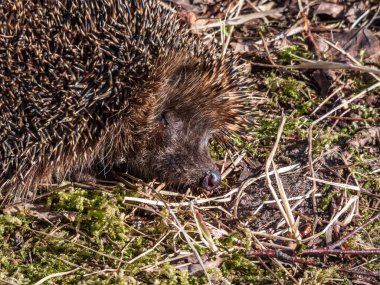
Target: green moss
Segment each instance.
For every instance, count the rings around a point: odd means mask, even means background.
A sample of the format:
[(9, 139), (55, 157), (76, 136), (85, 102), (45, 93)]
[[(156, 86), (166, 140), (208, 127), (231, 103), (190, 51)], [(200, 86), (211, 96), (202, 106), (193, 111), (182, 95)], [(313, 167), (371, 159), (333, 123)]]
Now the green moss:
[(332, 187), (328, 185), (324, 185), (322, 191), (325, 195), (319, 204), (319, 208), (324, 212), (328, 210), (331, 204), (332, 198), (333, 200), (334, 195), (336, 195), (336, 191), (332, 191), (331, 188)]
[(2, 215), (0, 215), (0, 241), (3, 242), (5, 237), (5, 234), (13, 231), (21, 226), (26, 223), (27, 223), (27, 219), (23, 215), (13, 216), (6, 214)]
[(294, 45), (278, 51), (279, 62), (283, 65), (289, 65), (293, 63), (293, 60), (297, 60), (297, 57), (294, 56), (297, 56), (306, 59), (311, 59), (315, 56), (311, 52), (305, 49), (305, 46), (298, 45)]
[(244, 229), (244, 231), (233, 232), (227, 236), (219, 238), (221, 239), (216, 240), (216, 244), (221, 248), (230, 249), (236, 246), (239, 246), (239, 248), (245, 247), (247, 250), (251, 248), (252, 242), (252, 235), (249, 229)]
[[(142, 274), (141, 268), (162, 259), (167, 249), (159, 245), (146, 255), (146, 251), (153, 247), (155, 242), (168, 228), (166, 221), (167, 213), (163, 210), (150, 225), (142, 226), (138, 235), (125, 223), (124, 218), (129, 211), (122, 202), (127, 191), (120, 188), (111, 194), (101, 191), (90, 191), (74, 188), (58, 192), (50, 197), (48, 203), (51, 211), (66, 212), (71, 218), (70, 222), (62, 221), (58, 227), (35, 218), (22, 215), (13, 216), (7, 215), (0, 215), (0, 273), (5, 273), (4, 280), (15, 278), (21, 284), (28, 284), (34, 282), (52, 273), (68, 271), (73, 269), (73, 264), (84, 265), (95, 270), (104, 266), (122, 269), (128, 278)], [(92, 284), (133, 284), (124, 282), (125, 276), (114, 273), (96, 275), (102, 283), (96, 282)], [(70, 276), (55, 278), (49, 284), (79, 284), (82, 274), (88, 272), (79, 270)], [(130, 264), (125, 262), (140, 256), (134, 263)], [(181, 272), (176, 272), (177, 278), (184, 278)], [(94, 276), (90, 275), (86, 280), (97, 280)], [(34, 231), (34, 227), (38, 227), (38, 232)]]
[(165, 264), (160, 265), (160, 269), (157, 274), (156, 277), (152, 283), (152, 284), (156, 284), (171, 285), (182, 284), (186, 285), (190, 284), (188, 280), (188, 276), (186, 272), (178, 270), (174, 267), (167, 263), (163, 263)]
[[(250, 144), (251, 146), (249, 150), (249, 153), (254, 156), (260, 158), (267, 158), (273, 144), (276, 139), (282, 118), (262, 118), (258, 120), (257, 125), (250, 130), (250, 134), (254, 139)], [(310, 122), (306, 119), (302, 117), (287, 117), (282, 136), (282, 139), (285, 140), (288, 138), (292, 140), (297, 140), (299, 141), (307, 139), (308, 135), (308, 129)]]
[(317, 97), (314, 91), (308, 88), (304, 82), (291, 77), (284, 78), (272, 72), (264, 81), (265, 84), (270, 91), (271, 100), (268, 104), (268, 109), (272, 109), (275, 108), (280, 109), (280, 108), (284, 109), (287, 115), (291, 115), (293, 117), (299, 117), (308, 114), (313, 110), (313, 106), (317, 103)]
[(319, 156), (323, 153), (331, 149), (331, 147), (335, 145), (338, 146), (351, 137), (347, 132), (348, 130), (343, 128), (339, 131), (332, 130), (331, 128), (327, 127), (322, 131), (316, 128), (313, 129), (313, 135), (314, 135), (318, 134), (313, 141), (313, 156), (314, 158)]
[(129, 232), (123, 224), (123, 216), (117, 206), (117, 198), (103, 192), (95, 191), (88, 191), (81, 189), (73, 189), (64, 192), (60, 192), (50, 199), (50, 205), (52, 209), (59, 211), (69, 211), (77, 213), (76, 220), (76, 227), (97, 241), (98, 245), (102, 245), (101, 237), (105, 234), (115, 242), (122, 246), (123, 246), (127, 240), (127, 236)]
[[(257, 282), (272, 281), (272, 276), (269, 276), (267, 272), (259, 265), (254, 263), (250, 260), (245, 257), (244, 253), (238, 252), (232, 254), (229, 258), (226, 258), (221, 268), (223, 275), (233, 282), (231, 283), (235, 284), (236, 282), (252, 284), (253, 282)], [(256, 284), (264, 284), (262, 283), (253, 283)]]
[(332, 278), (342, 278), (341, 274), (337, 273), (337, 267), (333, 266), (321, 269), (317, 268), (311, 268), (308, 270), (304, 272), (303, 281), (305, 284), (316, 285), (325, 284), (329, 284), (328, 281)]
[(365, 151), (365, 149), (361, 150), (360, 149), (352, 148), (350, 151), (352, 164), (350, 167), (351, 172), (353, 175), (361, 184), (365, 189), (368, 189), (375, 193), (380, 193), (380, 180), (379, 176), (375, 173), (373, 173), (373, 169), (370, 162), (378, 159), (377, 155), (372, 154)]
[(209, 145), (209, 149), (211, 157), (214, 160), (219, 160), (224, 159), (225, 153), (225, 149), (219, 144), (212, 140)]
[[(357, 104), (353, 104), (351, 107), (351, 109), (357, 111), (357, 112), (360, 117), (360, 118), (367, 119), (378, 119), (379, 117), (379, 110), (370, 105)], [(361, 123), (366, 125), (367, 123), (366, 121), (362, 121)]]

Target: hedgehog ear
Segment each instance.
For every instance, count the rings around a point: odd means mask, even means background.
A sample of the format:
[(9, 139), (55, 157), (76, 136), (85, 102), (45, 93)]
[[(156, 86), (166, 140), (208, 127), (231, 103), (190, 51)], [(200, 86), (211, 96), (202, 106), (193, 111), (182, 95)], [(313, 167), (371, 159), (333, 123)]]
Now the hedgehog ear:
[(178, 66), (174, 69), (173, 70), (171, 78), (172, 82), (174, 82), (176, 83), (184, 81), (187, 75), (187, 74), (191, 73), (197, 69), (195, 67), (188, 64), (184, 64), (179, 66)]
[(165, 109), (160, 115), (159, 120), (161, 125), (166, 128), (174, 125), (176, 121), (176, 118), (173, 110), (169, 109)]
[(162, 112), (160, 118), (160, 122), (163, 127), (168, 127), (170, 125), (169, 120), (168, 111), (166, 110)]

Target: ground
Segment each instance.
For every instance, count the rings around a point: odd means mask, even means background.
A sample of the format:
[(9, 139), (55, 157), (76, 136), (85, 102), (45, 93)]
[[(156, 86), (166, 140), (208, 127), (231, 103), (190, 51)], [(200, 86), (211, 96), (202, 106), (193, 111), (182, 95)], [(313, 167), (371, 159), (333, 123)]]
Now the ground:
[(257, 101), (257, 108), (248, 113), (251, 123), (245, 132), (233, 137), (234, 146), (224, 150), (214, 144), (210, 145), (214, 158), (223, 171), (223, 186), (211, 195), (180, 194), (158, 182), (141, 181), (125, 173), (113, 173), (114, 181), (100, 181), (90, 185), (71, 183), (41, 187), (35, 202), (10, 206), (0, 211), (0, 284), (380, 284), (380, 69), (380, 10), (379, 1), (313, 1), (297, 0), (277, 1), (219, 0), (199, 1), (177, 0), (160, 3), (176, 11), (182, 20), (207, 43), (211, 38), (219, 43), (222, 50), (227, 48), (239, 54), (245, 63), (245, 72), (252, 80), (251, 96)]

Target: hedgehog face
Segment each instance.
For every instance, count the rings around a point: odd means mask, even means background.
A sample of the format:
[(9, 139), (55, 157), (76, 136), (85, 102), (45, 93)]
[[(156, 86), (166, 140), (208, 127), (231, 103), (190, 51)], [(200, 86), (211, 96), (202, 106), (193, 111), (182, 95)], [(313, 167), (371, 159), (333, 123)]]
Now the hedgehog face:
[(221, 180), (220, 172), (212, 161), (208, 148), (208, 144), (211, 137), (221, 135), (221, 130), (228, 131), (230, 125), (236, 126), (238, 117), (236, 113), (237, 107), (240, 102), (236, 95), (239, 91), (239, 83), (234, 81), (227, 68), (220, 63), (215, 65), (217, 72), (196, 59), (176, 57), (167, 59), (159, 65), (164, 70), (158, 70), (150, 81), (151, 85), (143, 92), (144, 98), (150, 98), (150, 103), (146, 105), (144, 117), (145, 127), (139, 126), (139, 130), (143, 129), (144, 133), (140, 133), (140, 138), (133, 148), (133, 159), (129, 153), (126, 160), (130, 168), (146, 177), (155, 178), (172, 185), (193, 186), (199, 186), (207, 190), (213, 190), (220, 184)]
[(219, 186), (221, 179), (220, 172), (214, 164), (211, 159), (208, 147), (208, 143), (211, 137), (213, 131), (205, 124), (198, 119), (194, 119), (192, 112), (185, 112), (185, 110), (168, 109), (163, 111), (156, 119), (156, 125), (150, 133), (145, 145), (135, 150), (136, 157), (134, 170), (144, 170), (143, 175), (149, 178), (158, 178), (159, 180), (175, 186), (198, 186), (210, 191)]
[(153, 159), (152, 164), (154, 172), (162, 179), (178, 185), (191, 185), (200, 186), (207, 190), (212, 190), (220, 185), (220, 173), (212, 161), (209, 153), (208, 144), (213, 131), (207, 123), (207, 118), (200, 119), (190, 110), (179, 109), (175, 110), (165, 110), (161, 115), (156, 138), (160, 145), (160, 149)]

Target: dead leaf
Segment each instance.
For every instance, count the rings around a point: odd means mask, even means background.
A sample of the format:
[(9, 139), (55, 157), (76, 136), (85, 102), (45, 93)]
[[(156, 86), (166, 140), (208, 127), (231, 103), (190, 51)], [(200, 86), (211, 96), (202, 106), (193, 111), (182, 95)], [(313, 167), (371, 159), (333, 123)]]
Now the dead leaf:
[[(210, 258), (203, 256), (202, 257), (202, 261), (203, 259), (204, 266), (206, 269), (217, 268), (221, 265), (224, 260), (220, 257)], [(200, 274), (203, 272), (203, 268), (202, 267), (194, 257), (189, 257), (188, 260), (189, 263), (191, 263), (188, 268), (189, 274), (192, 275)]]
[[(326, 48), (326, 42), (322, 40), (324, 39), (334, 44), (356, 59), (363, 62), (373, 64), (380, 64), (380, 42), (378, 37), (374, 33), (367, 29), (354, 29), (356, 30), (345, 31), (333, 33), (325, 33), (320, 35), (323, 39), (318, 39), (317, 42), (318, 46), (321, 50)], [(347, 62), (352, 62), (347, 58), (348, 57), (338, 50), (332, 47), (330, 47), (327, 52), (327, 54), (330, 58), (332, 60)]]
[(355, 149), (359, 149), (364, 147), (368, 145), (379, 145), (380, 143), (380, 127), (373, 127), (366, 130), (363, 130), (357, 133), (354, 138), (350, 139), (347, 144), (348, 144), (348, 146)]
[(346, 13), (345, 16), (346, 19), (351, 23), (355, 22), (366, 10), (367, 9), (365, 4), (361, 1), (357, 2), (359, 3), (353, 3), (353, 4)]
[(321, 2), (317, 9), (315, 13), (317, 14), (315, 15), (327, 15), (331, 17), (332, 18), (337, 18), (342, 16), (345, 9), (345, 5), (341, 4), (333, 3), (332, 1), (328, 2)]
[(317, 70), (312, 73), (312, 77), (318, 85), (320, 90), (320, 96), (323, 97), (327, 96), (328, 94), (329, 89), (332, 83), (336, 79), (336, 75), (335, 71), (328, 69), (320, 69), (322, 70)]
[(203, 12), (199, 5), (194, 5), (193, 6), (192, 1), (188, 0), (171, 0), (169, 1), (175, 4), (175, 5), (179, 7), (183, 10), (188, 11), (190, 11), (196, 14), (199, 14)]

